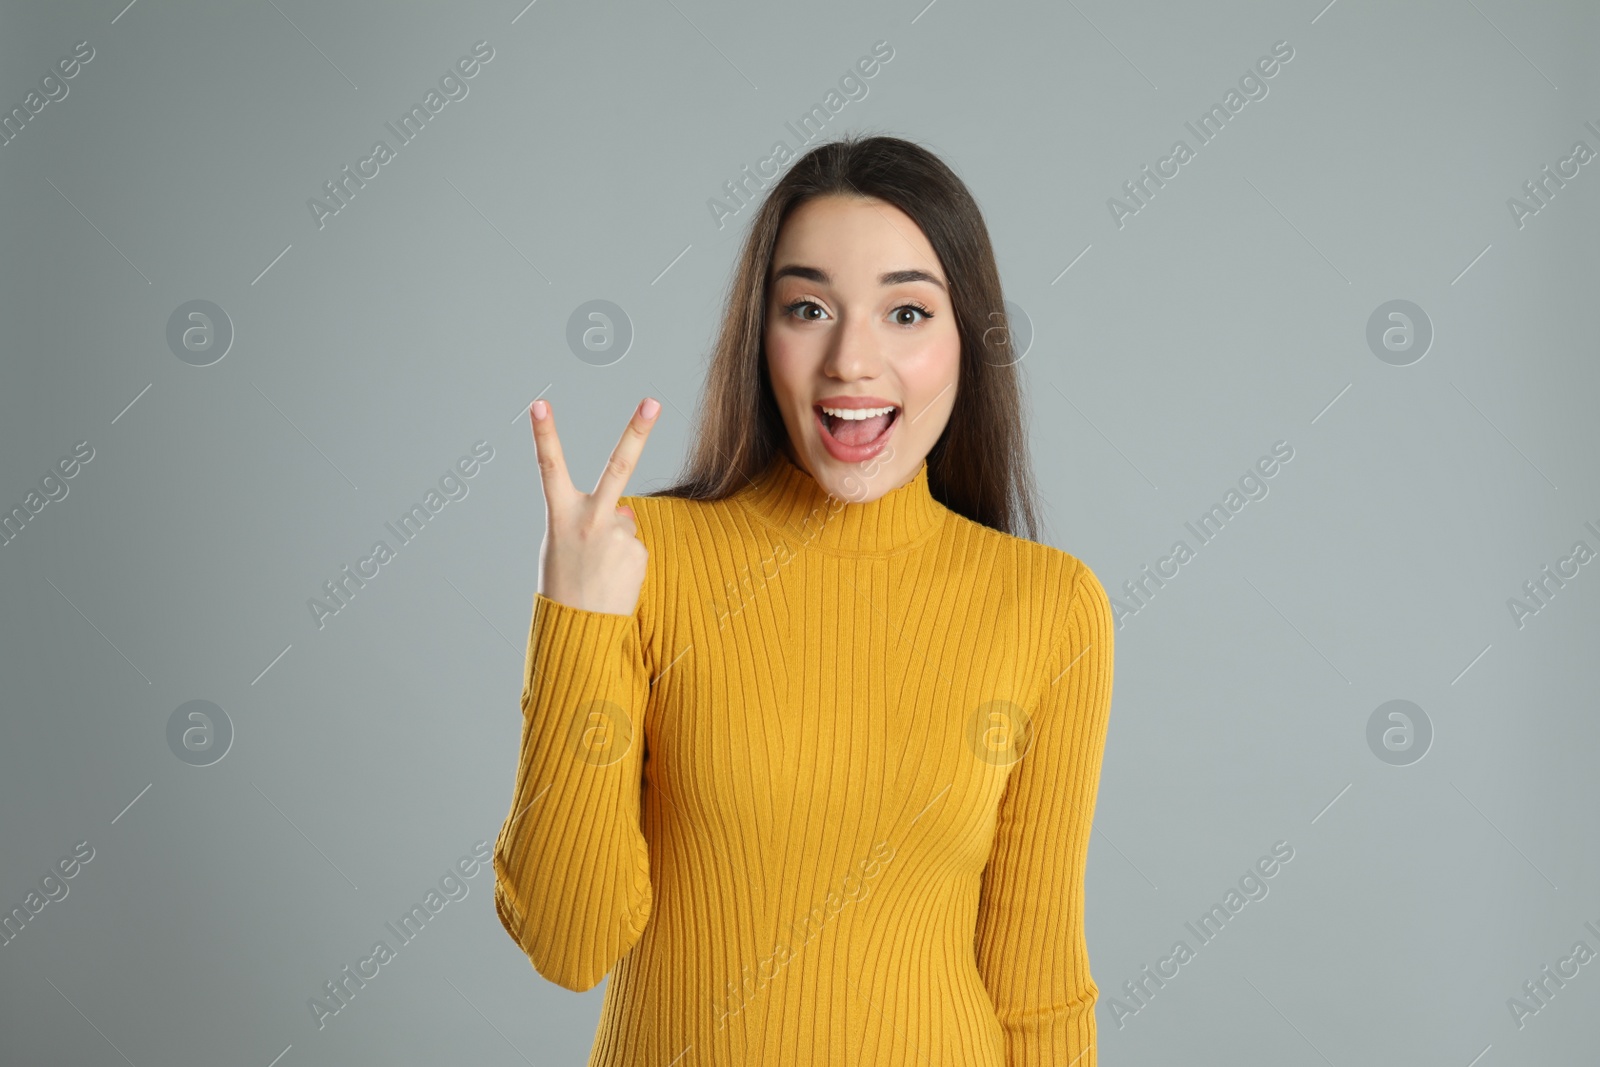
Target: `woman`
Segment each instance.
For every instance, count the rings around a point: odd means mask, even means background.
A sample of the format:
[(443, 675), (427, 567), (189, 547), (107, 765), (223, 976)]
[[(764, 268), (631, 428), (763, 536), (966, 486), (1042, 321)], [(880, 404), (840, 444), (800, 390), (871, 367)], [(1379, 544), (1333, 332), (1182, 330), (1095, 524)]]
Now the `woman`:
[(682, 482), (649, 496), (621, 496), (660, 409), (650, 398), (637, 408), (592, 495), (572, 486), (547, 403), (530, 409), (548, 515), (522, 691), (524, 722), (515, 798), (494, 850), (498, 917), (543, 977), (579, 992), (611, 975), (589, 1064), (1095, 1065), (1094, 985), (1083, 929), (1083, 878), (1111, 693), (1113, 639), (1109, 601), (1094, 574), (1074, 556), (1037, 542), (1019, 386), (996, 266), (980, 212), (964, 185), (937, 157), (902, 139), (874, 137), (822, 145), (798, 160), (765, 197), (742, 251)]

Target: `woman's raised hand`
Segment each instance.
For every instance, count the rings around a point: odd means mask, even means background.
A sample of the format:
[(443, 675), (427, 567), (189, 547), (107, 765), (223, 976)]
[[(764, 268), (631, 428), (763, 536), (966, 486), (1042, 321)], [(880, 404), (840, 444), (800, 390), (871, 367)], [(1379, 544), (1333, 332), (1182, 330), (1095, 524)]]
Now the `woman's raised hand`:
[(648, 551), (637, 535), (636, 520), (630, 508), (617, 506), (661, 407), (657, 401), (647, 397), (633, 413), (592, 494), (579, 491), (570, 479), (548, 403), (536, 399), (529, 409), (547, 512), (546, 531), (540, 547), (541, 593), (547, 598), (572, 607), (596, 612), (629, 615), (635, 610), (646, 573)]

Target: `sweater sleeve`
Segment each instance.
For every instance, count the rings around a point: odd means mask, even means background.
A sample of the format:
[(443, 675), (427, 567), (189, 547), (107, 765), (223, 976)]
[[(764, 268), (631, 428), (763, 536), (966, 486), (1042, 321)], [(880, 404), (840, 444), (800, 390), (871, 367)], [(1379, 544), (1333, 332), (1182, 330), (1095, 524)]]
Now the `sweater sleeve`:
[(536, 592), (524, 669), (520, 753), (512, 807), (498, 836), (493, 855), (496, 911), (503, 925), (543, 977), (575, 992), (592, 989), (641, 938), (652, 909), (648, 848), (640, 824), (644, 713), (650, 686), (639, 617), (577, 609)]
[(1069, 597), (1064, 627), (1044, 678), (1039, 702), (1030, 715), (1031, 745), (1012, 770), (999, 806), (991, 855), (983, 875), (975, 945), (977, 965), (1004, 1032), (1006, 1067), (1096, 1067), (1094, 1008), (1099, 989), (1091, 977), (1084, 928), (1084, 876), (1111, 698), (1114, 630), (1108, 597), (1095, 575), (1079, 561)]

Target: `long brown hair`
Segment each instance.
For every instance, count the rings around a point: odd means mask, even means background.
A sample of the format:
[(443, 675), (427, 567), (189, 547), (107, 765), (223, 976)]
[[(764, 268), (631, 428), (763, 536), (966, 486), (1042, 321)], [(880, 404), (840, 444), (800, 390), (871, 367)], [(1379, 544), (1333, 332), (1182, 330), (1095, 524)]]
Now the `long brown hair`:
[(763, 471), (785, 442), (787, 432), (773, 394), (763, 344), (769, 273), (781, 225), (795, 207), (813, 198), (831, 195), (875, 197), (894, 205), (916, 222), (935, 251), (948, 281), (961, 348), (956, 399), (948, 423), (927, 456), (929, 492), (944, 506), (982, 525), (1031, 540), (1037, 538), (1038, 506), (1027, 446), (1021, 390), (996, 262), (981, 212), (966, 186), (940, 158), (918, 145), (896, 137), (852, 135), (818, 146), (797, 160), (765, 196), (751, 222), (728, 292), (718, 340), (709, 362), (700, 411), (685, 469), (676, 484), (645, 495), (716, 501), (735, 494)]

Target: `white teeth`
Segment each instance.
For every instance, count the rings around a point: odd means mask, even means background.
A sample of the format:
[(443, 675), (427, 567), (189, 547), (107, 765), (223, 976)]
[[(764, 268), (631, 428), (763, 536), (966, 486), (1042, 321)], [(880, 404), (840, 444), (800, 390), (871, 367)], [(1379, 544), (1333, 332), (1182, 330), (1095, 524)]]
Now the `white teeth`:
[(852, 409), (848, 408), (833, 408), (822, 405), (822, 409), (826, 414), (842, 419), (856, 421), (890, 413), (896, 410), (893, 406), (877, 408)]

